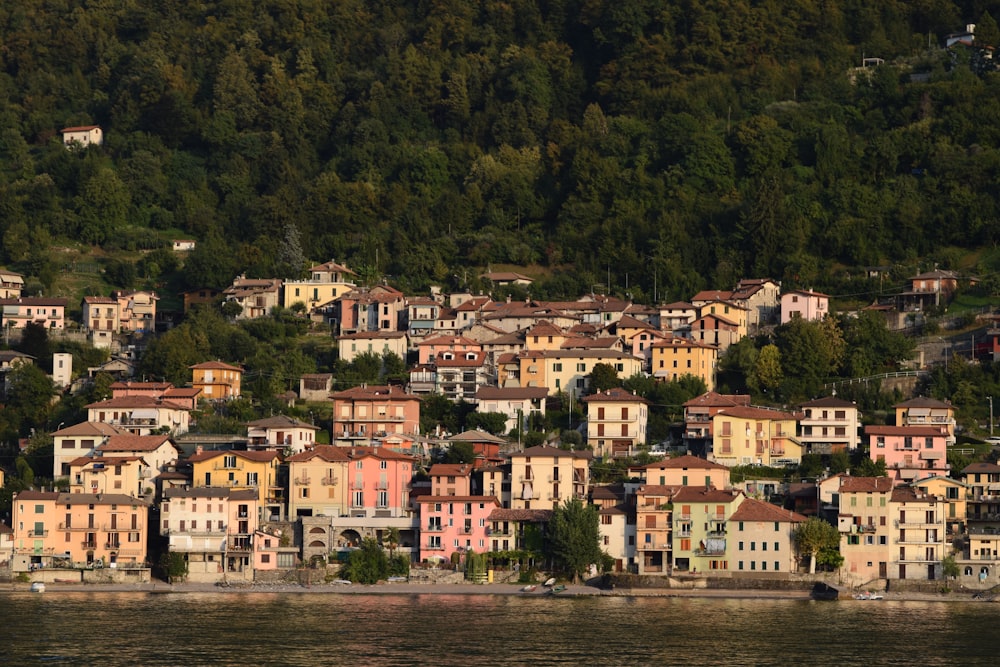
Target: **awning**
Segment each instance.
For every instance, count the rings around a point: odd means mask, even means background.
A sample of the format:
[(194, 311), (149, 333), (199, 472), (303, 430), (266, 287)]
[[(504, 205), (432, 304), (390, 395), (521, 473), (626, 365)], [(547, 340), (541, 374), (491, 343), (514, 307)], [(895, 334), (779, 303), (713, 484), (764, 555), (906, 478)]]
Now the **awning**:
[(908, 410), (908, 416), (928, 416), (930, 413), (930, 408), (912, 408)]
[(154, 408), (140, 408), (132, 411), (131, 414), (131, 418), (136, 419), (158, 419), (158, 410)]

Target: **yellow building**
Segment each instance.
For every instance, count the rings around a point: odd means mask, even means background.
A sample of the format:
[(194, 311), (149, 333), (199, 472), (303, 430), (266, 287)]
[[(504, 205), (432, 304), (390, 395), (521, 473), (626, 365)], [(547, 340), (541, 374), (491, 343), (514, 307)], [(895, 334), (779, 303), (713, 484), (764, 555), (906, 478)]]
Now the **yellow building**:
[(144, 500), (123, 494), (102, 494), (25, 491), (13, 497), (14, 571), (19, 572), (61, 564), (81, 565), (99, 563), (104, 567), (142, 567), (146, 561), (148, 503)]
[(141, 456), (121, 456), (117, 457), (81, 457), (69, 463), (69, 488), (71, 493), (107, 494), (112, 493), (142, 496), (148, 490), (152, 496), (153, 486), (152, 477), (156, 474)]
[(243, 372), (242, 368), (217, 361), (211, 361), (198, 364), (190, 367), (192, 371), (192, 386), (201, 390), (201, 396), (209, 400), (237, 398), (241, 395), (241, 380)]
[(845, 560), (841, 570), (846, 580), (856, 585), (863, 585), (872, 580), (888, 578), (890, 573), (889, 564), (893, 559), (894, 547), (889, 541), (896, 532), (892, 529), (890, 502), (892, 491), (892, 480), (887, 477), (858, 477), (842, 476), (835, 495), (839, 501), (838, 527), (841, 534), (840, 552)]
[(720, 410), (713, 418), (713, 436), (712, 453), (708, 459), (727, 466), (754, 464), (769, 466), (791, 465), (800, 462), (803, 448), (796, 436), (796, 415), (789, 413), (761, 408), (737, 406)]
[(278, 484), (277, 475), (279, 465), (281, 461), (280, 454), (275, 451), (199, 451), (187, 459), (192, 466), (193, 486), (198, 487), (224, 487), (234, 489), (251, 489), (256, 492), (258, 509), (261, 514), (261, 521), (272, 520), (282, 516), (284, 512), (284, 488)]
[(672, 550), (674, 571), (708, 572), (729, 571), (727, 547), (727, 521), (745, 499), (741, 491), (715, 489), (710, 487), (681, 487), (673, 497), (673, 511)]
[(918, 426), (933, 427), (943, 429), (947, 435), (947, 445), (955, 444), (955, 427), (956, 423), (954, 407), (948, 402), (922, 397), (916, 397), (893, 406), (895, 411), (895, 425), (900, 426)]
[(701, 379), (705, 382), (708, 391), (714, 391), (715, 383), (715, 370), (718, 358), (718, 348), (685, 338), (674, 338), (652, 344), (651, 361), (653, 375), (660, 380), (675, 381), (685, 375), (692, 375)]
[(943, 498), (945, 502), (944, 512), (948, 536), (955, 536), (966, 532), (966, 521), (968, 504), (967, 497), (970, 491), (970, 485), (953, 478), (940, 475), (916, 480), (909, 485), (919, 490), (923, 493)]
[(551, 392), (565, 392), (576, 398), (585, 394), (589, 384), (589, 376), (597, 364), (606, 364), (615, 368), (619, 378), (627, 378), (643, 372), (643, 360), (626, 352), (604, 349), (575, 349), (571, 350), (545, 350), (525, 351), (518, 355), (519, 367), (519, 387), (546, 387)]
[(356, 287), (354, 283), (350, 281), (356, 274), (349, 269), (332, 261), (311, 267), (310, 272), (310, 278), (305, 280), (285, 280), (282, 286), (282, 296), (281, 303), (285, 308), (289, 308), (296, 303), (303, 303), (309, 312), (322, 305), (333, 301)]
[(570, 338), (562, 329), (548, 321), (542, 320), (533, 326), (525, 333), (524, 346), (526, 350), (559, 350), (564, 342)]
[(347, 453), (348, 449), (329, 445), (316, 445), (315, 447), (287, 458), (289, 481), (288, 512), (290, 517), (323, 515), (333, 517), (345, 516), (349, 513), (350, 505), (348, 478), (348, 466), (350, 459)]
[(729, 467), (690, 455), (676, 457), (664, 459), (630, 469), (630, 473), (637, 474), (646, 483), (654, 485), (711, 487), (725, 489), (731, 487)]
[(589, 465), (591, 457), (589, 452), (569, 451), (543, 445), (529, 448), (511, 455), (511, 509), (553, 509), (567, 500), (575, 498), (586, 501), (589, 483)]

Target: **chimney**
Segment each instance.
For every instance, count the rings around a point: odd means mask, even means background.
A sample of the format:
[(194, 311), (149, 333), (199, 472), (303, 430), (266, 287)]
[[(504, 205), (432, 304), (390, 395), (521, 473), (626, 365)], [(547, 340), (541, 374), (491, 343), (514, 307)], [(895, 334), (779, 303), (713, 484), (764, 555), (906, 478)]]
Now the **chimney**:
[(195, 450), (195, 454), (201, 454), (203, 451), (203, 446), (199, 444), (200, 445), (196, 445)]

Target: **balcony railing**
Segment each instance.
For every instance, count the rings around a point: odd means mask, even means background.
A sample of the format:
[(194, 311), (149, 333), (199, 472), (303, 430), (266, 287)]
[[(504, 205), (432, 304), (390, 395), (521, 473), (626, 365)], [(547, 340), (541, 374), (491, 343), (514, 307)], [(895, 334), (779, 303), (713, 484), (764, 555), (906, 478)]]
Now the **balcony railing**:
[(894, 527), (899, 528), (914, 528), (937, 527), (941, 525), (941, 522), (932, 517), (929, 519), (925, 518), (920, 520), (908, 520), (906, 521), (894, 520)]
[(47, 537), (49, 534), (49, 530), (28, 530), (28, 537)]
[(81, 543), (81, 547), (85, 549), (96, 549), (97, 547), (97, 543), (95, 542), (89, 542), (85, 541)]
[(321, 479), (321, 484), (329, 486), (336, 485), (338, 482), (338, 478), (335, 476), (326, 476)]
[(120, 543), (114, 542), (112, 543), (106, 543), (104, 544), (104, 548), (108, 550), (116, 550), (120, 549)]
[(307, 476), (301, 476), (294, 478), (294, 483), (300, 485), (307, 485), (311, 484), (311, 478)]

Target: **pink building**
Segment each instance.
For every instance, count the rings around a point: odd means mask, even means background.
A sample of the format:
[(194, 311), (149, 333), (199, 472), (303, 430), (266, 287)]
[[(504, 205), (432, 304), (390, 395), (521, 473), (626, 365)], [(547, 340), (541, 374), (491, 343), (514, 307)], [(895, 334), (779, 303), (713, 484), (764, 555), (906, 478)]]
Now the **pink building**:
[(367, 331), (400, 331), (401, 313), (405, 313), (406, 299), (402, 292), (386, 285), (380, 285), (370, 288), (360, 288), (352, 290), (335, 299), (328, 307), (331, 312), (330, 321), (334, 331), (337, 335)]
[(63, 329), (65, 325), (65, 317), (66, 299), (35, 297), (22, 297), (20, 298), (0, 299), (0, 312), (2, 312), (2, 325), (7, 328), (23, 328), (30, 322), (36, 323), (47, 329)]
[(347, 466), (347, 479), (349, 496), (349, 512), (352, 517), (404, 517), (409, 511), (409, 495), (416, 462), (413, 457), (382, 447), (350, 447), (345, 450), (350, 460)]
[(488, 537), (491, 533), (490, 514), (501, 505), (496, 497), (476, 496), (424, 496), (419, 499), (421, 536), (419, 555), (420, 561), (449, 560), (454, 552), (474, 551), (481, 553), (489, 549)]
[(872, 425), (865, 427), (865, 433), (869, 440), (869, 450), (872, 461), (885, 460), (888, 477), (892, 478), (894, 484), (902, 484), (935, 475), (948, 476), (949, 467), (946, 450), (947, 432), (941, 428), (916, 426), (882, 426)]
[(805, 291), (801, 290), (792, 290), (781, 295), (781, 324), (788, 323), (794, 317), (800, 317), (806, 320), (822, 320), (829, 312), (829, 296), (812, 290)]
[(332, 394), (333, 408), (333, 436), (337, 444), (365, 443), (377, 436), (391, 434), (418, 434), (420, 427), (420, 398), (397, 387), (387, 386), (361, 386)]
[(418, 364), (425, 364), (444, 359), (464, 358), (466, 353), (478, 353), (482, 351), (482, 344), (477, 341), (461, 336), (437, 336), (418, 343)]

